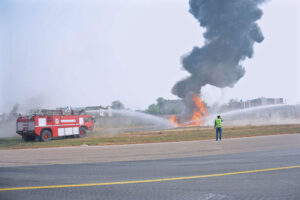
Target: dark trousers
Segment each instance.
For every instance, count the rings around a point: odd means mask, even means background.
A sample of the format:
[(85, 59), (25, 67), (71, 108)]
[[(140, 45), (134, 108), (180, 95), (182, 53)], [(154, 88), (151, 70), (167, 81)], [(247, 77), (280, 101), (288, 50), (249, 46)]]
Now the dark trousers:
[(222, 128), (221, 127), (217, 127), (216, 130), (216, 141), (218, 141), (218, 137), (221, 141), (222, 139)]

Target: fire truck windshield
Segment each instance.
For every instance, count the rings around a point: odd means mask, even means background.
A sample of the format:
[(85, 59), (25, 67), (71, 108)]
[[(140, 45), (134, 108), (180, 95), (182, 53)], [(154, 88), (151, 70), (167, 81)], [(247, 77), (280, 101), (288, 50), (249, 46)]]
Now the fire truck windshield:
[(85, 117), (85, 122), (92, 122), (93, 120), (93, 118), (91, 117)]

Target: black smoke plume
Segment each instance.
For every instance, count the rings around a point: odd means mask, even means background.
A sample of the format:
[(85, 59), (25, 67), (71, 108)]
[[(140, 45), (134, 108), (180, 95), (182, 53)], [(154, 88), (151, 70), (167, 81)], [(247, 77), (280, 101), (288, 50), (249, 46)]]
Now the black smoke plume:
[(200, 94), (202, 87), (207, 84), (222, 88), (227, 87), (233, 87), (236, 82), (246, 73), (241, 63), (246, 57), (251, 58), (253, 55), (253, 46), (255, 42), (262, 42), (264, 38), (261, 31), (256, 22), (264, 13), (257, 7), (264, 0), (189, 0), (190, 8), (189, 12), (199, 21), (201, 27), (206, 29), (204, 34), (205, 44), (202, 48), (194, 47), (193, 50), (182, 58), (182, 65), (191, 75), (187, 78), (176, 83), (171, 92), (181, 98), (187, 98), (193, 94)]

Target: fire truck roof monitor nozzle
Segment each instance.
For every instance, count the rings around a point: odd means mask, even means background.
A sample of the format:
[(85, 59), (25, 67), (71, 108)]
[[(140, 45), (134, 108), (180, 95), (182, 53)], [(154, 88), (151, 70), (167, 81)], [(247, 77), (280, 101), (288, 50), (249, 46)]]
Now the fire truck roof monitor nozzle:
[(253, 46), (255, 42), (261, 43), (264, 38), (262, 33), (256, 21), (260, 19), (263, 13), (257, 6), (265, 0), (189, 0), (190, 8), (189, 12), (199, 21), (201, 27), (205, 28), (204, 38), (206, 43), (200, 48), (195, 46), (191, 52), (182, 57), (182, 66), (192, 75), (176, 83), (172, 89), (172, 93), (184, 99), (189, 93), (200, 94), (202, 87), (207, 84), (222, 88), (227, 87), (233, 87), (236, 82), (246, 73), (241, 63), (246, 57), (251, 58), (253, 55)]

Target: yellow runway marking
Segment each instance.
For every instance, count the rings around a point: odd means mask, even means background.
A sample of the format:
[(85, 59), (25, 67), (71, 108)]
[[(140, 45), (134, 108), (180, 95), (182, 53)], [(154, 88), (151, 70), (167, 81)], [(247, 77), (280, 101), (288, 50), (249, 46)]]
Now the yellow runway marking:
[(185, 180), (196, 179), (214, 177), (224, 176), (241, 174), (245, 174), (263, 172), (273, 171), (290, 169), (299, 168), (300, 168), (300, 164), (296, 166), (291, 166), (275, 168), (271, 168), (254, 170), (242, 171), (225, 173), (213, 174), (204, 175), (192, 176), (181, 177), (167, 178), (156, 179), (138, 180), (132, 181), (112, 182), (95, 183), (85, 184), (78, 184), (60, 185), (40, 186), (20, 187), (4, 188), (0, 188), (0, 191), (7, 191), (24, 190), (45, 189), (60, 188), (81, 187), (98, 186), (119, 185), (125, 184), (144, 183), (162, 182), (169, 181)]

